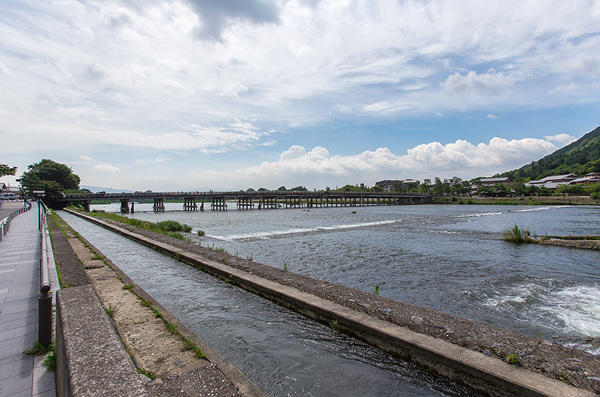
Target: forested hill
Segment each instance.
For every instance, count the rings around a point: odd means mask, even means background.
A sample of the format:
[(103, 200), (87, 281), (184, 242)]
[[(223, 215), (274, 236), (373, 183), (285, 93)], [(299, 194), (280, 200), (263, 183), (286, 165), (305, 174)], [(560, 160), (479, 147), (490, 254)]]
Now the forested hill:
[(582, 176), (590, 172), (600, 172), (600, 126), (594, 130), (588, 133), (578, 140), (537, 161), (522, 167), (520, 169), (506, 172), (500, 175), (509, 177), (513, 180), (520, 178), (527, 178), (533, 180), (541, 179), (547, 176), (575, 173)]

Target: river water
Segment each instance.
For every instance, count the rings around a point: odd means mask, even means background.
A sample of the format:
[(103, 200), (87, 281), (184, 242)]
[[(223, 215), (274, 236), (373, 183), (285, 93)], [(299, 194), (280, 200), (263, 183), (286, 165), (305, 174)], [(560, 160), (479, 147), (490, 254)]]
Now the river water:
[[(203, 244), (226, 249), (229, 253), (315, 278), (334, 282), (372, 292), (377, 285), (382, 296), (434, 309), (536, 337), (565, 336), (600, 336), (600, 252), (528, 244), (518, 245), (500, 240), (501, 233), (516, 224), (538, 235), (599, 234), (600, 207), (441, 205), (356, 207), (296, 209), (183, 212), (181, 203), (166, 203), (166, 213), (152, 213), (152, 204), (136, 204), (136, 213), (128, 216), (149, 221), (175, 220), (193, 226), (192, 237)], [(467, 391), (429, 376), (415, 368), (294, 314), (283, 310), (160, 255), (158, 259), (149, 259), (156, 252), (132, 246), (124, 239), (68, 216), (68, 222), (116, 263), (136, 282), (271, 395), (461, 395)], [(91, 207), (119, 213), (119, 203)], [(195, 236), (198, 229), (206, 232), (206, 237)]]
[[(537, 235), (600, 235), (600, 207), (547, 206), (420, 205), (261, 210), (243, 210), (183, 212), (181, 203), (168, 203), (166, 213), (152, 213), (152, 204), (136, 204), (136, 213), (130, 217), (152, 221), (172, 219), (193, 226), (193, 238), (198, 229), (206, 233), (203, 244), (223, 248), (230, 253), (315, 278), (338, 283), (371, 292), (378, 286), (381, 295), (405, 302), (438, 310), (503, 328), (512, 329), (532, 337), (557, 335), (584, 336), (600, 336), (600, 252), (596, 251), (528, 244), (514, 244), (500, 240), (502, 232), (517, 225)], [(92, 207), (119, 213), (119, 203)]]

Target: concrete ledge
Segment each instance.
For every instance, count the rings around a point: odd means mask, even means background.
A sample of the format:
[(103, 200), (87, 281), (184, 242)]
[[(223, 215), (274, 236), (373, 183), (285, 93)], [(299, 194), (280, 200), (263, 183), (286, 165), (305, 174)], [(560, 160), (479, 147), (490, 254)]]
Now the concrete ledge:
[(56, 378), (57, 396), (83, 396), (87, 397), (102, 396), (149, 396), (143, 385), (142, 379), (130, 357), (126, 352), (108, 316), (105, 312), (92, 286), (91, 285), (62, 289), (57, 292), (56, 321), (56, 355), (57, 363)]
[(243, 288), (303, 314), (320, 322), (328, 323), (335, 320), (343, 330), (387, 351), (419, 364), (433, 372), (493, 396), (513, 396), (517, 395), (566, 397), (573, 396), (596, 396), (591, 392), (576, 388), (564, 383), (464, 348), (442, 340), (418, 333), (399, 326), (306, 293), (294, 288), (263, 279), (251, 274), (188, 252), (178, 248), (117, 227), (101, 220), (78, 213), (70, 212), (76, 215), (152, 248), (183, 261), (213, 275), (225, 278)]

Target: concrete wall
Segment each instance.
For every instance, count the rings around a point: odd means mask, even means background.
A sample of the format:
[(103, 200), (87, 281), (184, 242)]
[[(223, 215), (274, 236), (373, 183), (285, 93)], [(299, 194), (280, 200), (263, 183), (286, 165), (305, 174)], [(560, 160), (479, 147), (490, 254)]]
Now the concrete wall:
[(149, 396), (143, 385), (143, 375), (138, 374), (136, 367), (126, 352), (110, 319), (104, 310), (92, 286), (85, 285), (59, 290), (57, 294), (56, 319), (56, 357), (57, 361), (56, 378), (57, 396), (84, 396), (88, 397), (103, 396)]

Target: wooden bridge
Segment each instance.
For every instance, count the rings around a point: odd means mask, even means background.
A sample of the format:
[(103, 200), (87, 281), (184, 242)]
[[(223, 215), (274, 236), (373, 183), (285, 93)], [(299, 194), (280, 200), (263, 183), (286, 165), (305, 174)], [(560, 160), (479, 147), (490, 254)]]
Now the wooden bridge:
[(280, 191), (240, 192), (146, 192), (124, 193), (88, 193), (66, 194), (61, 198), (55, 200), (53, 204), (58, 207), (64, 207), (70, 204), (82, 204), (86, 210), (90, 211), (91, 201), (121, 201), (121, 213), (135, 212), (135, 200), (154, 200), (153, 208), (155, 212), (165, 212), (165, 200), (183, 200), (183, 211), (202, 211), (206, 209), (217, 210), (227, 210), (229, 203), (234, 202), (238, 209), (310, 208), (346, 206), (355, 207), (362, 206), (426, 204), (430, 202), (430, 196), (415, 194), (389, 193), (383, 192), (373, 193), (328, 191), (312, 192)]

